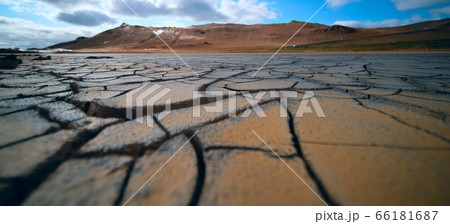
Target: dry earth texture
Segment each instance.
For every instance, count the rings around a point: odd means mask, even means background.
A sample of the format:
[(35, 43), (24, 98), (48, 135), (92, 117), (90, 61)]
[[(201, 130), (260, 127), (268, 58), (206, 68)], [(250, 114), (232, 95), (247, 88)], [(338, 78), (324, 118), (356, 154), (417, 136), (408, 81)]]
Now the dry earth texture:
[[(21, 57), (24, 63), (14, 70), (1, 70), (0, 76), (0, 205), (122, 205), (128, 201), (127, 205), (322, 205), (326, 203), (330, 205), (450, 205), (450, 88), (450, 54), (341, 54), (337, 55), (279, 55), (253, 78), (254, 73), (269, 55), (207, 55), (183, 56), (199, 77), (174, 57), (166, 55), (112, 55), (112, 58), (89, 59), (81, 55), (67, 55), (53, 56), (52, 60), (34, 61), (29, 57)], [(126, 108), (136, 110), (138, 105), (126, 105), (126, 94), (142, 86), (156, 84), (171, 89), (172, 112), (162, 120), (154, 116), (155, 125), (150, 127), (126, 118)], [(210, 91), (237, 92), (237, 117), (230, 116), (230, 111), (207, 113), (203, 110), (200, 118), (192, 117), (193, 90), (208, 90), (199, 97), (203, 106), (215, 105), (219, 102)], [(241, 117), (250, 106), (243, 91), (249, 91), (253, 96), (267, 90), (277, 91), (286, 90), (297, 91), (298, 97), (287, 102), (288, 117), (280, 116), (280, 99), (266, 94), (259, 103), (267, 118), (259, 117), (254, 111), (246, 118)], [(320, 119), (314, 111), (301, 117), (294, 116), (306, 91), (313, 91), (326, 116)], [(147, 184), (143, 185), (171, 156), (171, 160)], [(303, 179), (305, 184), (275, 155), (277, 154)], [(253, 132), (257, 133), (275, 152), (271, 151)], [(225, 108), (230, 99), (222, 99)], [(311, 191), (317, 192), (323, 202)]]

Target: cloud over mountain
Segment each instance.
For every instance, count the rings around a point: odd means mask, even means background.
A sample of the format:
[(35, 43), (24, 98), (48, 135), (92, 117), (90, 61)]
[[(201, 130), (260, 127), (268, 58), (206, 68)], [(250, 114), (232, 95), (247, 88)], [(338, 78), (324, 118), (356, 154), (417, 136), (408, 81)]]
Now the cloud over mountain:
[(102, 31), (95, 28), (84, 29), (84, 28), (77, 29), (58, 27), (51, 27), (35, 23), (35, 22), (19, 18), (11, 18), (0, 16), (0, 33), (0, 48), (21, 47), (19, 48), (42, 47), (46, 47), (56, 43), (73, 39), (79, 36), (90, 36)]
[(394, 2), (397, 9), (402, 11), (409, 10), (417, 9), (427, 7), (434, 6), (434, 5), (450, 3), (450, 0), (392, 0), (390, 1)]
[(134, 12), (126, 5), (120, 0), (114, 0), (112, 6), (111, 11), (120, 15), (135, 16), (135, 12), (141, 17), (161, 16), (170, 17), (186, 17), (191, 19), (195, 21), (225, 21), (229, 18), (224, 15), (215, 9), (209, 2), (202, 0), (189, 0), (180, 2), (168, 1), (163, 2), (165, 3), (158, 4), (154, 2), (143, 0), (127, 0), (126, 2), (134, 11)]
[[(159, 1), (139, 0), (126, 0), (126, 2), (139, 16), (144, 18), (157, 16), (170, 17), (179, 17), (189, 19), (193, 21), (208, 22), (223, 22), (246, 23), (257, 23), (267, 18), (272, 19), (276, 18), (276, 13), (272, 11), (267, 7), (271, 4), (267, 2), (254, 0), (240, 0), (236, 1), (230, 0), (186, 0), (182, 1), (176, 0)], [(112, 12), (122, 15), (133, 16), (137, 16), (120, 0), (114, 0), (111, 9)]]
[(88, 10), (84, 11), (76, 11), (72, 13), (66, 13), (62, 12), (58, 14), (57, 18), (58, 20), (77, 25), (90, 26), (97, 26), (106, 23), (114, 23), (118, 22), (114, 19), (100, 12)]

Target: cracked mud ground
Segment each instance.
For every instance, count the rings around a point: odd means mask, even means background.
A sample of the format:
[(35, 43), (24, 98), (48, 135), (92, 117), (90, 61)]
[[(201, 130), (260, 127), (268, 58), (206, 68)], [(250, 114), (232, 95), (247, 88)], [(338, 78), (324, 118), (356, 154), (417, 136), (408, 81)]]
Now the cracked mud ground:
[[(159, 173), (140, 190), (127, 205), (324, 205), (321, 201), (251, 131), (258, 133), (280, 156), (300, 176), (330, 205), (450, 205), (450, 88), (450, 54), (343, 54), (339, 55), (279, 55), (253, 78), (254, 73), (267, 59), (268, 55), (225, 55), (185, 56), (186, 60), (201, 77), (197, 77), (176, 58), (171, 56), (115, 55), (111, 58), (92, 60), (80, 55), (55, 56), (49, 61), (34, 61), (24, 56), (24, 64), (15, 69), (0, 71), (0, 205), (123, 205), (198, 129), (199, 131)], [(172, 113), (159, 121), (154, 115), (155, 127), (149, 127), (125, 118), (127, 106), (136, 111), (137, 105), (126, 105), (126, 94), (148, 84), (157, 84), (171, 89)], [(203, 109), (199, 118), (192, 117), (193, 90), (209, 91), (198, 98), (205, 107), (219, 103), (208, 93), (212, 91), (237, 92), (237, 116), (233, 117), (228, 110), (218, 113), (206, 113)], [(267, 118), (258, 117), (254, 111), (246, 118), (240, 117), (250, 106), (242, 91), (248, 91), (253, 95), (269, 90), (277, 91), (286, 90), (298, 91), (298, 98), (288, 100), (288, 117), (280, 116), (280, 99), (266, 94), (259, 103)], [(295, 116), (305, 91), (313, 91), (327, 117), (321, 119), (314, 113), (299, 117)], [(223, 98), (225, 108), (229, 99)]]

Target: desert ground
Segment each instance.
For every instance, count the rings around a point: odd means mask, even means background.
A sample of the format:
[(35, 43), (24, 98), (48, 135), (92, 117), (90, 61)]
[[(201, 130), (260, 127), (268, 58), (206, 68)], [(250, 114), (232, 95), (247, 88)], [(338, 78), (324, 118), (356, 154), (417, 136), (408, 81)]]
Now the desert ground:
[[(23, 63), (14, 70), (0, 70), (0, 205), (331, 205), (450, 205), (450, 63), (450, 54), (301, 54), (278, 55), (254, 76), (270, 54), (182, 55), (189, 67), (173, 55), (110, 55), (90, 58), (86, 55), (53, 55), (51, 60), (32, 60), (32, 56), (22, 56)], [(170, 89), (170, 104), (165, 99), (155, 100), (154, 115), (148, 109), (131, 120), (126, 112), (135, 112), (142, 108), (138, 101), (129, 103), (126, 97), (135, 90), (155, 86)], [(325, 116), (318, 116), (318, 110), (308, 101), (312, 112), (297, 116), (305, 95), (312, 91)], [(297, 96), (284, 103), (280, 98), (284, 91), (297, 92)], [(194, 117), (193, 102), (201, 102), (201, 117)], [(225, 110), (208, 112), (204, 109), (222, 103)], [(139, 123), (145, 115), (155, 123), (151, 126)], [(171, 106), (170, 113), (160, 117), (167, 105)], [(254, 108), (259, 106), (266, 117), (261, 117)], [(236, 101), (236, 109), (230, 110), (231, 100)], [(202, 91), (202, 95), (193, 95), (193, 91)]]

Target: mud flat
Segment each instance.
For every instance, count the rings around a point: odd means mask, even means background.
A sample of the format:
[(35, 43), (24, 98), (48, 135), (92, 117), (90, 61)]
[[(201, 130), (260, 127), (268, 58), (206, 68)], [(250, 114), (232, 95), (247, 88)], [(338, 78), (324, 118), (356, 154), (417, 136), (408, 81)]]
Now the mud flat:
[[(0, 70), (0, 205), (145, 205), (441, 205), (450, 205), (450, 120), (450, 54), (345, 54), (317, 55), (279, 55), (255, 75), (254, 74), (270, 55), (182, 55), (192, 70), (175, 57), (168, 55), (110, 55), (89, 60), (88, 55), (53, 55), (51, 60), (33, 61), (31, 57), (20, 57), (24, 62), (15, 70)], [(154, 115), (147, 109), (136, 119), (127, 119), (127, 110), (135, 113), (142, 108), (137, 101), (127, 102), (127, 96), (154, 85), (169, 90), (171, 112), (164, 117), (166, 99), (155, 100)], [(326, 117), (319, 117), (315, 106), (309, 103), (312, 112), (297, 116), (304, 97), (312, 91)], [(281, 100), (282, 91), (296, 92), (298, 97), (288, 99), (286, 106)], [(222, 104), (224, 109), (219, 112), (207, 112), (204, 108)], [(194, 117), (193, 102), (201, 103), (200, 117)], [(152, 127), (139, 123), (148, 114)], [(260, 117), (254, 109), (258, 105), (266, 117)], [(252, 98), (261, 93), (260, 98), (251, 107)], [(192, 91), (201, 91), (200, 95), (193, 95)], [(237, 104), (230, 110), (232, 100)], [(170, 159), (168, 163), (154, 175)]]

